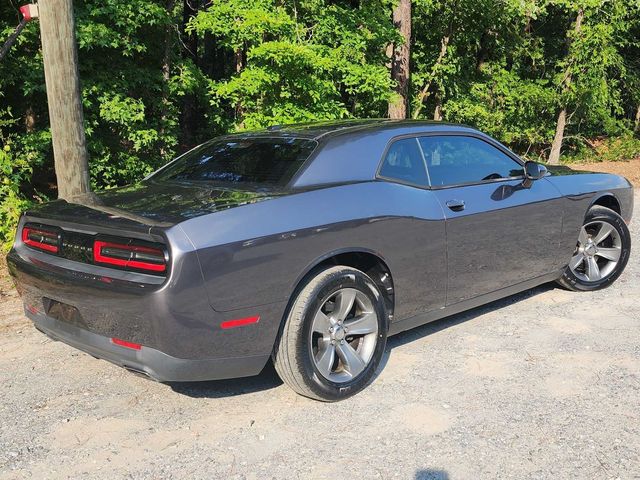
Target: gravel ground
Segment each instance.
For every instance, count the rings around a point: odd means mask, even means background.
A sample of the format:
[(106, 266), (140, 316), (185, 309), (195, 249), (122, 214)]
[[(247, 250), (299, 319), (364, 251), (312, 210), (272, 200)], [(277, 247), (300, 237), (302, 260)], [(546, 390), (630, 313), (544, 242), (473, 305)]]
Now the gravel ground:
[[(640, 478), (640, 255), (635, 251), (623, 276), (610, 289), (593, 293), (572, 293), (547, 285), (391, 338), (384, 370), (365, 392), (338, 404), (321, 404), (296, 395), (280, 382), (271, 367), (255, 378), (170, 386), (155, 383), (50, 340), (34, 330), (22, 314), (17, 297), (4, 285), (0, 310), (0, 479), (92, 478), (225, 478), (348, 479), (607, 478)], [(632, 226), (633, 241), (640, 243), (638, 214)]]

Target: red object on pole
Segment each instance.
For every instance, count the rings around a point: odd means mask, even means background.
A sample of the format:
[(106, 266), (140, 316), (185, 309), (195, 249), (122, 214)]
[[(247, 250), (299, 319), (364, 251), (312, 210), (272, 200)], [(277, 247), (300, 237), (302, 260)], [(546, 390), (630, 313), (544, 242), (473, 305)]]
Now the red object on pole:
[(2, 60), (9, 51), (12, 46), (22, 31), (30, 21), (38, 17), (38, 8), (36, 4), (28, 4), (20, 7), (20, 11), (23, 17), (18, 25), (0, 49), (0, 60)]
[(23, 16), (24, 20), (28, 22), (38, 17), (38, 8), (36, 4), (28, 4), (20, 7), (20, 11)]

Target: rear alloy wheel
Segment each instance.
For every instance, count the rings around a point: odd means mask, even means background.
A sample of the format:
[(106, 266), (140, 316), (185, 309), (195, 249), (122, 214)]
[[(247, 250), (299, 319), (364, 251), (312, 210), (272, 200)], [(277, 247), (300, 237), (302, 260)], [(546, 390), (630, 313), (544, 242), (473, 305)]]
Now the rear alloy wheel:
[(352, 288), (343, 288), (332, 294), (317, 311), (313, 319), (309, 342), (312, 348), (314, 364), (320, 374), (326, 379), (336, 383), (344, 383), (356, 378), (365, 368), (372, 358), (377, 343), (378, 327), (378, 318), (371, 300), (362, 291)]
[(559, 283), (572, 290), (589, 291), (604, 288), (613, 283), (622, 272), (627, 263), (630, 251), (630, 237), (628, 229), (622, 218), (615, 211), (599, 206), (594, 206), (588, 212), (585, 222), (580, 231), (576, 247), (565, 272)]
[(345, 266), (335, 266), (318, 272), (299, 292), (292, 305), (275, 349), (274, 362), (277, 371), (284, 382), (297, 392), (305, 396), (324, 401), (334, 401), (346, 398), (365, 388), (374, 376), (385, 349), (388, 324), (384, 301), (380, 292), (372, 280), (364, 272)]

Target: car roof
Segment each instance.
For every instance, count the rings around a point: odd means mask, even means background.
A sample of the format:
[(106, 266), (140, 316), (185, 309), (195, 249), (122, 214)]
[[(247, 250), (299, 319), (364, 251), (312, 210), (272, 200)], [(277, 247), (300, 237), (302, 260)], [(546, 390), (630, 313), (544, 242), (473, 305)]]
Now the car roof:
[(395, 139), (402, 137), (429, 134), (452, 134), (469, 135), (481, 138), (505, 150), (509, 155), (514, 156), (508, 149), (478, 130), (468, 126), (437, 121), (382, 119), (355, 119), (353, 120), (338, 120), (286, 125), (275, 125), (266, 129), (240, 132), (223, 137), (230, 139), (272, 138), (293, 139), (304, 139), (317, 142), (318, 146), (289, 183), (288, 187), (303, 188), (322, 185), (368, 181), (375, 180), (380, 160), (389, 143)]
[(419, 127), (426, 131), (432, 130), (441, 131), (444, 127), (448, 130), (471, 130), (471, 128), (463, 125), (437, 121), (417, 120), (373, 119), (352, 119), (348, 120), (335, 120), (283, 125), (274, 125), (264, 129), (233, 134), (231, 136), (254, 137), (261, 137), (265, 136), (274, 137), (291, 137), (306, 138), (315, 140), (326, 139), (337, 136), (352, 134), (372, 133), (389, 129), (400, 130), (404, 127), (412, 130)]

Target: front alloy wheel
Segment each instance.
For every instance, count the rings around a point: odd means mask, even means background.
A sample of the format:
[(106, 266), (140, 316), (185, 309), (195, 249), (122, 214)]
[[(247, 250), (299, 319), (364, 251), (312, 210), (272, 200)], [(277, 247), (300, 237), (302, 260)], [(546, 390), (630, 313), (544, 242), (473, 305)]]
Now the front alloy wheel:
[(584, 282), (596, 282), (612, 273), (618, 264), (622, 251), (622, 243), (620, 235), (613, 225), (604, 221), (593, 221), (584, 225), (581, 229), (575, 253), (570, 262), (569, 267), (574, 275)]
[(579, 233), (576, 248), (563, 275), (558, 281), (562, 286), (575, 291), (591, 291), (607, 287), (615, 281), (625, 268), (630, 253), (631, 243), (629, 231), (623, 219), (614, 211), (601, 206), (594, 206), (588, 211), (583, 225)]

